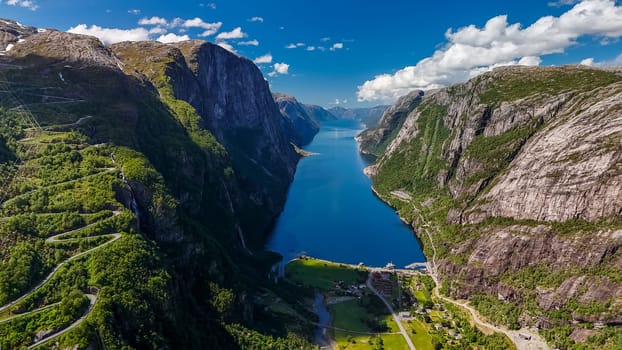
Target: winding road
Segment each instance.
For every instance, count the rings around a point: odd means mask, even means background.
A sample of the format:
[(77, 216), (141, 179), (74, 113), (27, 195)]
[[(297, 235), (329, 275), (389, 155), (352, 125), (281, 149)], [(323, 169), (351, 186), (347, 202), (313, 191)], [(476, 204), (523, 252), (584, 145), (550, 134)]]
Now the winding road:
[[(93, 252), (109, 245), (118, 240), (122, 237), (121, 233), (111, 233), (82, 237), (63, 238), (63, 237), (98, 224), (100, 222), (96, 222), (77, 229), (70, 230), (59, 234), (48, 237), (45, 241), (46, 244), (53, 244), (57, 243), (70, 242), (98, 237), (109, 237), (109, 240), (97, 246), (72, 256), (63, 261), (54, 268), (42, 281), (18, 298), (0, 307), (0, 313), (14, 306), (28, 297), (41, 288), (57, 274), (61, 268), (69, 263)], [(28, 346), (28, 349), (33, 349), (73, 329), (81, 324), (92, 310), (97, 301), (97, 295), (87, 294), (86, 295), (90, 302), (88, 308), (81, 317), (68, 326), (63, 328)], [(54, 303), (28, 312), (12, 316), (3, 320), (0, 320), (0, 324), (5, 323), (18, 318), (44, 311), (60, 303)], [(54, 187), (111, 172), (117, 168), (107, 168), (105, 171), (65, 182), (47, 186), (45, 187)], [(31, 192), (43, 189), (40, 188), (15, 197), (24, 196)], [(113, 216), (119, 215), (122, 211), (113, 211)]]
[(48, 342), (53, 339), (73, 329), (78, 326), (84, 321), (95, 305), (97, 301), (97, 296), (90, 294), (86, 294), (86, 296), (89, 300), (89, 304), (90, 303), (88, 308), (79, 319), (74, 322), (70, 325), (61, 330), (46, 337), (28, 346), (28, 349), (33, 349)]
[(405, 340), (411, 350), (416, 350), (416, 349), (406, 330), (402, 324), (400, 320), (398, 315), (390, 304), (384, 297), (384, 296), (375, 289), (371, 283), (372, 279), (372, 275), (373, 269), (369, 274), (366, 283), (367, 287), (382, 301), (390, 312), (394, 321), (395, 321), (399, 328), (401, 333)]

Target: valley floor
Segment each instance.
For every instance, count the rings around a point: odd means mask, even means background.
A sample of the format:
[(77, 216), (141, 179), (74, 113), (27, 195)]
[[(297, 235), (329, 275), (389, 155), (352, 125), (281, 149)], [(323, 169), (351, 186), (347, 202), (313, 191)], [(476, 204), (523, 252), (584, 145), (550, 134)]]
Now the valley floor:
[(436, 286), (432, 277), (424, 271), (398, 270), (335, 263), (303, 256), (288, 263), (285, 269), (285, 279), (292, 283), (322, 292), (331, 317), (329, 325), (318, 325), (328, 329), (335, 349), (406, 349), (429, 350), (447, 348), (509, 349), (514, 347), (508, 338), (499, 334), (487, 335), (478, 330), (469, 316), (462, 308), (457, 307), (434, 292)]

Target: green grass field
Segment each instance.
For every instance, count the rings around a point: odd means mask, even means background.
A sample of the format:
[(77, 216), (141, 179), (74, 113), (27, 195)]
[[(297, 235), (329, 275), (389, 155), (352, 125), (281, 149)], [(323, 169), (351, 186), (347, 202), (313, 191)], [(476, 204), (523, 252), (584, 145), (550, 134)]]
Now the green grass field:
[(300, 258), (291, 261), (285, 267), (285, 274), (288, 279), (295, 283), (299, 283), (306, 286), (313, 287), (326, 290), (331, 289), (340, 281), (344, 281), (347, 285), (364, 283), (367, 277), (367, 272), (354, 269), (347, 266), (309, 258)]
[(328, 307), (332, 317), (332, 325), (337, 328), (341, 328), (354, 331), (363, 332), (369, 332), (373, 331), (361, 320), (374, 316), (367, 313), (369, 312), (359, 305), (357, 300), (351, 300), (331, 305)]
[[(409, 335), (417, 350), (434, 350), (434, 348), (431, 341), (431, 337), (428, 331), (428, 327), (422, 322), (417, 320), (407, 322), (403, 322), (408, 331)], [(413, 334), (412, 329), (416, 332)]]
[(414, 292), (414, 295), (416, 298), (419, 304), (422, 304), (426, 302), (427, 301), (431, 300), (430, 295), (424, 291), (420, 291), (422, 290)]
[[(363, 320), (367, 318), (373, 318), (378, 317), (386, 322), (388, 328), (387, 333), (392, 333), (399, 332), (399, 328), (390, 315), (384, 315), (376, 316), (372, 314), (362, 306), (360, 306), (357, 300), (351, 300), (344, 302), (330, 305), (329, 309), (333, 317), (332, 326), (338, 328), (345, 329), (357, 332), (374, 332)], [(338, 344), (340, 349), (366, 350), (373, 349), (379, 338), (381, 339), (385, 349), (408, 349), (407, 345), (401, 334), (379, 334), (375, 336), (371, 334), (362, 334), (338, 330), (333, 330), (333, 337)]]

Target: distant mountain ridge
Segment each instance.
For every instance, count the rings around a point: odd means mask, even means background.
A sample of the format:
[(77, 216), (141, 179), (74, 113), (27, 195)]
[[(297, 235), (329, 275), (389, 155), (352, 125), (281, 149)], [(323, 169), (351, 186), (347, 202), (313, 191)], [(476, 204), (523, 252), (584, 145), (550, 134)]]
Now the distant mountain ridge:
[(328, 109), (328, 111), (337, 117), (341, 119), (352, 119), (357, 120), (363, 123), (368, 129), (376, 125), (384, 113), (390, 106), (386, 105), (381, 105), (373, 107), (365, 108), (346, 108), (338, 106), (334, 107)]

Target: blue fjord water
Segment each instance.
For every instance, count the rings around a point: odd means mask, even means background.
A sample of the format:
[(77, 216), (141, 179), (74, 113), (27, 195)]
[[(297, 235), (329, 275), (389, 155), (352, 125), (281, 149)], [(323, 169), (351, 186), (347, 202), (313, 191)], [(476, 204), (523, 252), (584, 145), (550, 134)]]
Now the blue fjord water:
[(267, 249), (278, 252), (283, 255), (286, 262), (302, 254), (332, 261), (355, 264), (362, 262), (369, 266), (383, 266), (390, 262), (401, 268), (411, 263), (425, 261), (419, 243), (411, 229), (401, 222), (394, 210), (378, 199), (371, 190), (371, 182), (362, 171), (367, 164), (358, 153), (358, 145), (354, 138), (363, 128), (358, 122), (350, 120), (339, 120), (324, 123), (313, 141), (304, 150), (317, 154), (305, 158), (300, 161), (295, 178), (290, 188), (286, 204), (267, 243)]

